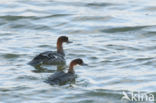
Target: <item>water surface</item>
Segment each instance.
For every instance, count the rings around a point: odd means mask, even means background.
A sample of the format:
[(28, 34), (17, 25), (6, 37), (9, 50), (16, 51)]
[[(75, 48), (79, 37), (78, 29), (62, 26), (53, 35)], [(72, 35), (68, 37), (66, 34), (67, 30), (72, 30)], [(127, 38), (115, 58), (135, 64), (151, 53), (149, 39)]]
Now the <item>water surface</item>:
[[(156, 94), (156, 63), (156, 1), (154, 0), (101, 0), (44, 0), (45, 1), (40, 0), (36, 1), (32, 0), (14, 0), (10, 1), (0, 0), (0, 60), (1, 58), (0, 67), (1, 68), (0, 75), (0, 101), (3, 103), (34, 103), (38, 102), (43, 103), (115, 103), (130, 103), (127, 101), (121, 101), (123, 91), (137, 91)], [(47, 68), (53, 70), (38, 70), (26, 64), (37, 54), (47, 50), (55, 50), (57, 38), (62, 35), (66, 35), (74, 43), (70, 44), (64, 44), (64, 48), (66, 53), (67, 66), (71, 60), (77, 58), (81, 58), (90, 65), (86, 67), (78, 66), (74, 69), (78, 75), (78, 77), (75, 84), (69, 84), (62, 86), (51, 86), (43, 81), (51, 74), (53, 74), (57, 67), (52, 66)]]

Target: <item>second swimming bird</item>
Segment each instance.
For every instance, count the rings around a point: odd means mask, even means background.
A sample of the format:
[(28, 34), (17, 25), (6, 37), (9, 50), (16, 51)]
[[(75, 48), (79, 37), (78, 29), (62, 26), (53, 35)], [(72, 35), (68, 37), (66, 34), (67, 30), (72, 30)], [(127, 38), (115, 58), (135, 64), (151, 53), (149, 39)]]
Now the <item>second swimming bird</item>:
[(33, 66), (36, 66), (44, 64), (50, 65), (54, 65), (65, 64), (65, 60), (64, 58), (65, 54), (63, 49), (63, 45), (64, 41), (66, 43), (71, 43), (68, 38), (69, 37), (64, 36), (60, 36), (57, 41), (57, 51), (48, 51), (41, 53), (33, 58), (34, 59), (27, 64), (29, 64)]
[(45, 82), (49, 83), (51, 85), (62, 85), (66, 83), (74, 81), (77, 76), (74, 71), (74, 66), (78, 64), (81, 65), (88, 65), (84, 63), (83, 60), (78, 58), (79, 59), (75, 59), (71, 61), (69, 68), (67, 73), (63, 72), (64, 71), (57, 72), (50, 76)]

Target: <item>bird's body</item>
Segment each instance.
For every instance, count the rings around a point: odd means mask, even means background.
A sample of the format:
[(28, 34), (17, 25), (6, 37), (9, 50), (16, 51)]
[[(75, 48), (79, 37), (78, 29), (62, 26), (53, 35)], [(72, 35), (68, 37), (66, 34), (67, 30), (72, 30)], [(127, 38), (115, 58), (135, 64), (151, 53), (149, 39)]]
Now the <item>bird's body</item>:
[(63, 48), (63, 44), (64, 42), (69, 43), (71, 42), (67, 39), (69, 38), (65, 36), (62, 36), (58, 38), (57, 43), (57, 50), (56, 52), (52, 51), (48, 51), (41, 53), (33, 58), (34, 59), (27, 64), (29, 64), (33, 66), (36, 66), (44, 64), (49, 65), (56, 65), (65, 64), (65, 57), (64, 59), (65, 54)]
[(29, 62), (29, 64), (35, 66), (36, 65), (40, 65), (44, 64), (48, 65), (52, 65), (59, 64), (57, 65), (61, 64), (65, 64), (64, 54), (63, 56), (63, 54), (52, 51), (48, 51), (41, 53), (35, 57), (32, 61)]
[(61, 85), (72, 82), (73, 81), (75, 81), (76, 76), (77, 78), (76, 74), (68, 73), (66, 73), (62, 71), (58, 72), (57, 72), (50, 76), (50, 77), (45, 81), (51, 85)]
[(74, 82), (77, 76), (74, 71), (73, 67), (78, 64), (80, 65), (84, 65), (83, 61), (81, 60), (83, 59), (76, 59), (71, 62), (67, 73), (63, 72), (64, 71), (57, 72), (50, 76), (48, 78), (46, 81), (48, 83), (52, 85), (62, 85), (70, 82), (70, 84), (73, 80)]

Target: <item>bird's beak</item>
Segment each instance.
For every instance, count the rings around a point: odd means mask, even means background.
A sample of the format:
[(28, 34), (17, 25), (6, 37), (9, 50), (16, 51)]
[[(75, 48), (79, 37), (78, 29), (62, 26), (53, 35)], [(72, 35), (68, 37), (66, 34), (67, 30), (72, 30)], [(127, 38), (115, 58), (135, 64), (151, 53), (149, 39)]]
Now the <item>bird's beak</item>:
[(89, 65), (85, 63), (81, 64), (84, 66), (88, 66)]
[(67, 43), (72, 43), (72, 41), (67, 41)]

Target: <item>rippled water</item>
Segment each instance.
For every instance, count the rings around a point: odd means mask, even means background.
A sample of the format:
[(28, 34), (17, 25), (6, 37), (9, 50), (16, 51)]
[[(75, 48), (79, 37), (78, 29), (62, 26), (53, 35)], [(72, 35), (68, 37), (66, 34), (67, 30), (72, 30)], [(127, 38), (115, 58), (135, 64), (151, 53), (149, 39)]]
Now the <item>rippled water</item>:
[[(10, 1), (0, 0), (0, 60), (1, 58), (0, 67), (1, 68), (0, 75), (0, 103), (34, 103), (38, 102), (43, 103), (123, 103), (121, 102), (130, 103), (127, 101), (121, 101), (122, 93), (124, 91), (137, 91), (149, 93), (153, 93), (156, 99), (156, 18), (156, 0), (75, 0), (45, 0), (41, 1), (29, 0), (14, 0)], [(56, 46), (56, 39), (61, 35), (67, 35), (73, 43), (71, 44), (64, 44), (64, 48), (66, 53), (67, 65), (73, 58), (83, 58), (85, 62), (90, 65), (86, 67), (78, 66), (74, 69), (78, 75), (78, 77), (75, 84), (60, 86), (51, 86), (43, 82), (50, 74), (54, 73), (55, 67), (48, 66), (48, 69), (52, 69), (54, 71), (36, 69), (26, 64), (37, 54), (47, 50), (55, 50)]]

